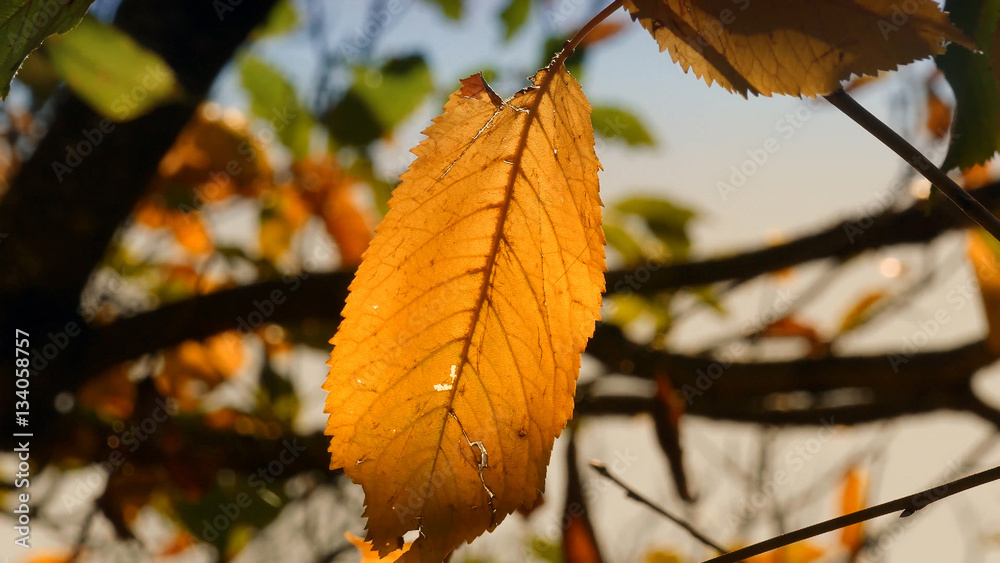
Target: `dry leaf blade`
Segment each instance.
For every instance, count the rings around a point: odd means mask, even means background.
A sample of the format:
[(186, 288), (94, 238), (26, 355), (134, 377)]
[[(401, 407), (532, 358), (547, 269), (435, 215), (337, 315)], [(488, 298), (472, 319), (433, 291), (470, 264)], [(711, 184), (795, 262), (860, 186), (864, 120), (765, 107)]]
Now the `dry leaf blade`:
[(464, 80), (414, 151), (417, 156), (390, 200), (391, 208), (359, 267), (334, 345), (326, 388), (332, 468), (340, 467), (365, 490), (369, 541), (383, 556), (400, 546), (403, 533), (419, 529), (421, 534), (401, 560), (440, 560), (463, 541), (471, 541), (520, 506), (531, 506), (542, 488), (553, 441), (571, 415), (580, 357), (597, 319), (603, 287), (604, 253), (590, 107), (576, 81), (560, 68), (540, 70), (529, 87), (505, 102), (492, 92), (479, 74)]

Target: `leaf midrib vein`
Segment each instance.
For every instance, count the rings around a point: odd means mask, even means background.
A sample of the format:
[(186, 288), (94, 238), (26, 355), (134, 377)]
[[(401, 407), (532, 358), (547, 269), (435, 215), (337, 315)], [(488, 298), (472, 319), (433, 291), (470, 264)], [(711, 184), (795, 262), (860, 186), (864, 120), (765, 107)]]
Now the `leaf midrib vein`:
[[(528, 117), (522, 126), (516, 150), (508, 176), (504, 197), (492, 239), (491, 247), (483, 274), (483, 281), (474, 306), (474, 310), (459, 359), (459, 364), (448, 401), (446, 414), (436, 443), (435, 454), (428, 476), (428, 484), (432, 480), (437, 463), (441, 453), (441, 447), (447, 425), (447, 416), (453, 414), (453, 406), (465, 368), (469, 362), (468, 354), (472, 343), (472, 338), (487, 299), (495, 269), (504, 227), (509, 214), (515, 186), (523, 157), (527, 147), (528, 136), (532, 123), (538, 119), (538, 109), (560, 68), (548, 68), (540, 84), (535, 85), (531, 91), (536, 96), (526, 108)], [(509, 105), (505, 102), (500, 111)], [(489, 119), (494, 120), (495, 115)]]

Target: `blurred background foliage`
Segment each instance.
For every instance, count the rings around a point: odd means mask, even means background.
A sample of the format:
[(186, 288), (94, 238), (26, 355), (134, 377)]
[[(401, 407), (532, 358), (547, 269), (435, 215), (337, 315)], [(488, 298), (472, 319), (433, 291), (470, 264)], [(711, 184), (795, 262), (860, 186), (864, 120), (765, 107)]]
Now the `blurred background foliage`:
[[(419, 50), (376, 59), (373, 47), (392, 26), (405, 24), (405, 10), (383, 21), (393, 2), (367, 2), (369, 20), (354, 35), (331, 42), (326, 24), (340, 7), (320, 0), (282, 0), (219, 77), (209, 96), (180, 134), (85, 290), (83, 302), (99, 324), (237, 286), (269, 280), (295, 281), (309, 273), (353, 268), (359, 263), (406, 162), (384, 162), (382, 149), (401, 129), (436, 113), (461, 76), (442, 77)], [(322, 363), (335, 322), (313, 322), (284, 326), (266, 322), (274, 303), (255, 303), (238, 329), (150, 354), (88, 380), (74, 396), (61, 397), (60, 409), (93, 423), (65, 429), (74, 445), (48, 460), (41, 479), (59, 506), (40, 505), (37, 521), (46, 528), (51, 554), (31, 561), (109, 560), (273, 560), (287, 541), (299, 542), (315, 561), (358, 559), (355, 543), (343, 531), (360, 532), (359, 496), (339, 475), (312, 464), (294, 464), (301, 452), (290, 442), (279, 461), (249, 468), (224, 442), (200, 438), (225, 432), (275, 441), (315, 435), (321, 402)], [(117, 3), (99, 0), (76, 29), (49, 39), (24, 62), (0, 117), (0, 195), (45, 133), (55, 105), (71, 91), (112, 124), (137, 119), (159, 105), (188, 96), (165, 61), (111, 24)], [(690, 229), (700, 212), (661, 193), (641, 193), (606, 204), (605, 224), (611, 268), (638, 268), (687, 261), (691, 251)], [(718, 286), (666, 291), (653, 295), (624, 292), (608, 297), (604, 320), (627, 329), (641, 325), (647, 340), (661, 346), (669, 336), (678, 301), (725, 315)], [(590, 12), (554, 19), (561, 8), (550, 0), (507, 0), (494, 17), (505, 41), (519, 41), (521, 29), (532, 17), (554, 22), (537, 47), (537, 66), (543, 66)], [(802, 341), (811, 356), (823, 356), (833, 338), (863, 326), (889, 298), (884, 290), (863, 292), (842, 320), (839, 334), (822, 336), (805, 321), (787, 316), (759, 329), (756, 337)], [(588, 514), (573, 512), (559, 537), (526, 532), (519, 554), (536, 561), (593, 561), (601, 557)], [(592, 117), (598, 141), (641, 152), (662, 142), (639, 115), (621, 104), (595, 104)], [(804, 563), (836, 556), (853, 560), (863, 544), (861, 526), (845, 530), (837, 545), (802, 543), (750, 561)], [(918, 111), (915, 129), (939, 141), (947, 137), (953, 112), (938, 74), (926, 78), (926, 110)], [(662, 448), (670, 451), (684, 407), (669, 381), (658, 396)], [(570, 72), (586, 81), (588, 54), (617, 39), (623, 22), (601, 23), (569, 62)], [(845, 513), (865, 506), (865, 471), (851, 467), (834, 479), (843, 501), (835, 512)], [(533, 70), (485, 56), (480, 69), (488, 80), (514, 84)], [(135, 451), (148, 438), (172, 452), (170, 464), (146, 464), (141, 456), (128, 456), (118, 465), (109, 450)], [(289, 43), (314, 45), (321, 65), (304, 81), (298, 63), (283, 56)], [(636, 551), (648, 563), (686, 562), (694, 559), (670, 546), (637, 546)], [(470, 0), (423, 0), (454, 25), (461, 25)], [(173, 412), (169, 425), (134, 418), (138, 405), (157, 401)], [(584, 498), (573, 468), (566, 482), (566, 499)], [(966, 185), (986, 183), (988, 175), (981, 166), (965, 170)], [(945, 75), (977, 63), (958, 59), (943, 63)], [(72, 154), (52, 167), (55, 175), (72, 174)], [(323, 441), (312, 441), (310, 455), (325, 457)], [(453, 561), (487, 561), (460, 551)]]
[[(382, 33), (402, 22), (381, 20), (381, 14), (402, 19), (386, 2), (370, 2), (370, 20), (351, 37), (331, 46), (324, 23), (339, 8), (317, 1), (282, 0), (216, 81), (219, 85), (175, 141), (127, 225), (122, 227), (84, 296), (98, 324), (235, 286), (316, 271), (351, 268), (359, 263), (405, 163), (378, 163), (378, 148), (423, 107), (437, 111), (461, 76), (441, 80), (419, 50), (377, 60), (371, 54)], [(314, 322), (299, 326), (277, 326), (248, 315), (247, 328), (184, 344), (117, 367), (87, 381), (63, 408), (100, 420), (112, 436), (82, 426), (75, 451), (65, 451), (46, 468), (47, 479), (74, 482), (99, 455), (103, 442), (114, 448), (142, 433), (131, 431), (136, 403), (162, 396), (176, 412), (177, 424), (274, 439), (313, 429), (301, 423), (302, 396), (317, 396), (322, 378), (302, 377), (296, 363), (325, 356), (335, 324)], [(155, 468), (131, 460), (107, 474), (107, 488), (93, 487), (75, 503), (110, 520), (118, 538), (139, 542), (150, 558), (173, 558), (208, 542), (222, 559), (235, 558), (292, 503), (307, 497), (314, 488), (339, 481), (337, 475), (292, 466), (261, 488), (246, 485), (253, 475), (227, 466), (227, 455), (171, 429), (157, 429), (157, 440), (176, 441), (177, 463)], [(110, 23), (116, 3), (98, 1), (79, 25), (66, 34), (53, 36), (26, 59), (3, 110), (3, 136), (0, 140), (0, 194), (45, 132), (46, 119), (67, 88), (113, 123), (137, 119), (161, 104), (187, 96), (166, 62)], [(690, 246), (686, 227), (696, 213), (658, 197), (640, 197), (609, 208), (606, 230), (622, 265), (685, 259)], [(657, 143), (639, 116), (621, 107), (596, 106), (593, 115), (596, 133), (608, 141), (641, 150)], [(527, 20), (553, 8), (546, 0), (512, 0), (495, 15), (506, 41), (515, 41)], [(281, 48), (291, 42), (315, 42), (323, 67), (308, 85), (293, 79), (297, 62), (282, 59)], [(572, 59), (571, 72), (583, 75), (588, 52), (615, 38), (624, 26), (620, 22), (600, 25)], [(58, 521), (50, 522), (69, 548), (50, 560), (107, 556), (99, 545), (75, 544)], [(579, 21), (564, 21), (538, 49), (538, 66), (544, 66)], [(220, 510), (244, 493), (254, 499), (231, 526), (207, 527)], [(462, 25), (463, 0), (426, 0), (454, 25)], [(546, 561), (562, 560), (559, 544), (529, 539), (526, 549)], [(481, 70), (488, 80), (528, 73), (487, 58)], [(153, 519), (170, 532), (151, 542), (139, 532), (144, 519)], [(335, 558), (352, 544), (337, 540), (321, 558)], [(70, 157), (53, 172), (72, 174)], [(653, 311), (666, 316), (669, 309), (663, 301)], [(628, 323), (629, 312), (617, 316)]]

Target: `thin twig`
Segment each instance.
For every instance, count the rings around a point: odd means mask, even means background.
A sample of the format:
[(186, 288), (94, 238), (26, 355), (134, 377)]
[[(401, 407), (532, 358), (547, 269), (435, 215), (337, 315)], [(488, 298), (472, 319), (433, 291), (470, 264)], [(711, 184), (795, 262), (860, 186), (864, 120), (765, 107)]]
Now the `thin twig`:
[(900, 517), (907, 517), (935, 502), (953, 495), (1000, 479), (1000, 466), (907, 496), (829, 520), (772, 538), (737, 550), (709, 560), (704, 563), (733, 563), (810, 538), (895, 512), (901, 512)]
[(99, 510), (96, 506), (88, 511), (76, 540), (71, 554), (69, 560), (71, 562), (76, 562), (81, 555), (84, 547), (86, 545), (88, 533), (95, 516)]
[(932, 163), (918, 150), (894, 131), (869, 112), (842, 89), (840, 89), (824, 98), (861, 126), (912, 166), (917, 171), (933, 184), (974, 221), (985, 229), (996, 239), (1000, 241), (1000, 221), (984, 206), (958, 185), (943, 171)]
[[(986, 436), (975, 444), (961, 460), (958, 464), (953, 466), (953, 471), (967, 471), (976, 465), (980, 459), (991, 451), (1000, 437), (995, 431)], [(890, 525), (873, 533), (866, 534), (862, 548), (861, 553), (877, 548), (880, 544), (882, 538), (891, 533), (894, 537), (898, 536), (895, 526)]]
[[(833, 284), (844, 271), (843, 267), (853, 256), (835, 260), (835, 264), (820, 274), (804, 289), (795, 296), (780, 318), (785, 319), (789, 318), (819, 297)], [(693, 355), (699, 356), (708, 354), (734, 342), (748, 341), (752, 344), (756, 344), (768, 327), (761, 326), (752, 332), (741, 331), (722, 336), (703, 346)], [(758, 317), (768, 310), (764, 311), (758, 311)], [(751, 327), (759, 323), (753, 322)]]
[(723, 554), (727, 553), (725, 549), (696, 529), (690, 524), (681, 518), (676, 516), (642, 496), (641, 494), (635, 491), (610, 472), (606, 465), (598, 460), (591, 460), (590, 465), (597, 473), (610, 480), (620, 487), (626, 492), (627, 496), (643, 504), (657, 512), (681, 527), (699, 541), (708, 547), (718, 552)]
[(561, 51), (556, 54), (549, 66), (554, 68), (564, 63), (567, 58), (572, 55), (575, 49), (590, 32), (599, 24), (613, 13), (623, 6), (623, 0), (615, 0), (606, 7), (589, 21), (569, 40), (564, 45)]

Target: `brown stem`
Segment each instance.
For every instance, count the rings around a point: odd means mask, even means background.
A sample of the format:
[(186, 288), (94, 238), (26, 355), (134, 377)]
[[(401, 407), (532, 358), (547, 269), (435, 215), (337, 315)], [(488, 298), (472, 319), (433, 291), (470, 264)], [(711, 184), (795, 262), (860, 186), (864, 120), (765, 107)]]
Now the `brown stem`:
[(706, 546), (720, 553), (724, 554), (728, 551), (709, 538), (686, 521), (672, 514), (665, 509), (641, 495), (623, 482), (609, 470), (605, 464), (597, 460), (592, 460), (590, 463), (591, 468), (604, 477), (608, 479), (624, 490), (629, 498), (631, 498), (645, 505), (681, 527), (697, 540)]
[(562, 49), (553, 59), (549, 66), (555, 68), (563, 64), (568, 57), (572, 54), (586, 36), (599, 24), (617, 10), (623, 6), (623, 0), (615, 0), (589, 21), (569, 40), (564, 45)]
[(953, 181), (946, 173), (936, 166), (914, 147), (894, 131), (865, 109), (841, 88), (826, 97), (829, 102), (861, 126), (912, 166), (918, 172), (933, 184), (974, 221), (985, 229), (996, 239), (1000, 241), (1000, 221), (989, 210)]
[(1000, 466), (929, 489), (826, 521), (781, 535), (709, 560), (704, 563), (733, 563), (822, 534), (840, 529), (881, 516), (902, 511), (901, 517), (907, 517), (930, 504), (953, 495), (1000, 479)]

